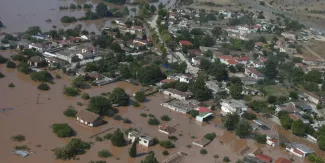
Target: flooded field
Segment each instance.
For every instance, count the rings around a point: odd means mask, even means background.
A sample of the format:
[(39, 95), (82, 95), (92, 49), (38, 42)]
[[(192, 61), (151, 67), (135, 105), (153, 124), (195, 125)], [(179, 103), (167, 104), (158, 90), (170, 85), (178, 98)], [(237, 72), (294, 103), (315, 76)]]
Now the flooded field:
[[(73, 3), (74, 4), (91, 4), (94, 6), (93, 11), (96, 6), (102, 0), (1, 0), (0, 7), (0, 19), (7, 28), (1, 30), (7, 32), (21, 32), (26, 31), (28, 27), (33, 26), (40, 26), (43, 31), (51, 30), (53, 25), (57, 26), (57, 29), (65, 29), (73, 27), (77, 24), (81, 24), (83, 28), (92, 31), (97, 32), (105, 27), (109, 27), (112, 19), (102, 19), (90, 21), (79, 21), (75, 23), (71, 24), (64, 24), (59, 21), (64, 16), (73, 16), (77, 18), (84, 16), (86, 10), (81, 9), (71, 10), (59, 10), (59, 6), (68, 6)], [(176, 0), (159, 0), (163, 3), (168, 7), (172, 6)], [(107, 3), (109, 8), (123, 8), (123, 5), (116, 5)], [(45, 21), (51, 18), (51, 24)]]

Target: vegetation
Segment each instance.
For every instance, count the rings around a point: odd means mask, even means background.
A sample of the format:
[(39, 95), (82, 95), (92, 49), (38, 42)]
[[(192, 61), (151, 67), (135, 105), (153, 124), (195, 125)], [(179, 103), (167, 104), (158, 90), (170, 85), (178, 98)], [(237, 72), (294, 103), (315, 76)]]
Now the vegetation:
[(203, 137), (205, 138), (212, 141), (213, 140), (216, 138), (216, 135), (213, 131), (212, 133), (208, 133)]
[(108, 150), (104, 149), (100, 151), (99, 151), (97, 155), (102, 158), (107, 158), (112, 156), (112, 155)]
[(169, 140), (163, 140), (165, 141), (160, 141), (160, 143), (159, 143), (161, 147), (168, 148), (173, 148), (176, 146)]
[(139, 102), (144, 102), (146, 98), (145, 93), (143, 91), (139, 91), (135, 93), (135, 99)]
[(165, 150), (161, 153), (165, 156), (169, 155), (169, 152), (166, 150)]
[(195, 98), (196, 99), (200, 101), (204, 101), (209, 99), (210, 97), (210, 90), (206, 87), (205, 82), (206, 82), (206, 78), (205, 74), (200, 73), (195, 82), (190, 83), (189, 89), (193, 94)]
[(83, 76), (79, 76), (75, 78), (71, 81), (73, 82), (71, 83), (73, 87), (83, 89), (89, 88), (89, 86), (86, 81), (84, 77)]
[(81, 96), (82, 99), (87, 100), (90, 98), (89, 94), (87, 93), (83, 93)]
[(110, 99), (111, 103), (116, 104), (119, 106), (128, 106), (130, 98), (126, 93), (124, 89), (120, 88), (115, 88), (109, 96), (109, 101)]
[(240, 118), (238, 114), (227, 114), (222, 120), (225, 128), (228, 130), (235, 130)]
[(103, 138), (107, 140), (110, 140), (113, 135), (110, 133), (106, 134), (105, 134)]
[(191, 110), (186, 113), (189, 114), (194, 118), (198, 115), (199, 115), (199, 111), (197, 110)]
[(3, 64), (7, 62), (9, 60), (1, 55), (0, 56), (0, 64)]
[(80, 90), (76, 88), (72, 87), (65, 87), (63, 93), (68, 96), (74, 96), (72, 97), (79, 95)]
[(141, 161), (141, 163), (159, 163), (155, 156), (155, 153), (152, 151), (151, 150), (144, 160)]
[(7, 61), (6, 67), (9, 68), (16, 68), (16, 64), (15, 63), (11, 61)]
[(39, 84), (37, 88), (40, 90), (49, 90), (50, 88), (47, 84), (43, 83)]
[(160, 123), (158, 119), (154, 117), (153, 117), (149, 119), (148, 122), (149, 125), (159, 125)]
[(74, 135), (74, 130), (66, 123), (62, 124), (53, 124), (52, 127), (52, 131), (57, 134), (57, 136), (61, 138), (70, 137)]
[(253, 139), (257, 140), (255, 141), (261, 144), (266, 144), (267, 139), (265, 134), (263, 135), (258, 134), (254, 136), (256, 137)]
[(0, 72), (0, 78), (2, 78), (6, 76), (4, 74)]
[(108, 115), (110, 110), (112, 110), (110, 101), (106, 98), (102, 96), (93, 96), (95, 97), (91, 97), (89, 102), (88, 109), (90, 111), (100, 115)]
[(309, 154), (311, 155), (307, 155), (309, 156), (307, 157), (310, 162), (317, 163), (324, 163), (324, 160), (320, 157), (315, 154)]
[(125, 146), (126, 142), (125, 138), (124, 140), (124, 136), (123, 132), (121, 132), (119, 128), (116, 130), (115, 130), (111, 138), (110, 137), (111, 143), (115, 146), (120, 147)]
[(132, 144), (131, 148), (129, 150), (129, 156), (133, 158), (135, 158), (137, 154), (137, 147), (136, 147), (139, 140), (138, 139), (137, 137)]
[(14, 88), (16, 86), (12, 83), (11, 83), (7, 86), (10, 88)]
[(252, 130), (250, 123), (246, 120), (241, 120), (237, 125), (236, 131), (236, 135), (240, 137), (241, 138), (243, 138), (249, 136), (249, 135)]
[(223, 159), (224, 162), (230, 162), (231, 160), (230, 161), (229, 157), (225, 156)]
[(169, 139), (173, 141), (177, 141), (179, 139), (175, 136), (168, 136), (168, 140)]
[(20, 142), (25, 141), (25, 136), (21, 134), (17, 134), (19, 135), (15, 135), (10, 138), (14, 141)]
[(205, 155), (209, 152), (205, 149), (201, 149), (200, 152), (200, 154)]
[(73, 139), (75, 138), (71, 139), (69, 143), (63, 147), (58, 147), (54, 149), (53, 149), (56, 159), (67, 160), (73, 159), (76, 155), (80, 155), (86, 153), (86, 150), (89, 149), (90, 149), (90, 144), (81, 140), (82, 139)]
[(61, 18), (61, 22), (66, 23), (72, 23), (77, 21), (77, 19), (75, 17), (71, 16), (64, 16)]
[(140, 105), (138, 102), (134, 101), (133, 104), (134, 107), (139, 107)]
[(169, 116), (167, 115), (163, 115), (162, 117), (161, 115), (161, 120), (164, 121), (170, 121), (171, 120)]
[(51, 82), (53, 78), (51, 74), (49, 72), (45, 71), (41, 71), (39, 72), (32, 72), (31, 75), (30, 74), (32, 80), (42, 82)]

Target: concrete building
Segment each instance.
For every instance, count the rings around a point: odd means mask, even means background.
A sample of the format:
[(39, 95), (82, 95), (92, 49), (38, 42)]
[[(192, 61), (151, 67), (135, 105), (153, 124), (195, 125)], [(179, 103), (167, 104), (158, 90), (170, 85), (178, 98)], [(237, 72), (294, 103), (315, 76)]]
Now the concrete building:
[(165, 124), (161, 124), (163, 125), (159, 125), (158, 131), (168, 135), (176, 131), (177, 130), (173, 127), (169, 126)]
[(137, 131), (132, 131), (128, 133), (128, 140), (132, 141), (132, 143), (134, 142), (136, 138), (139, 138), (139, 142), (137, 142), (141, 145), (148, 147), (152, 145), (153, 143), (153, 138), (147, 135), (141, 133)]
[(164, 103), (161, 104), (161, 105), (170, 109), (177, 112), (185, 114), (189, 111), (190, 111), (197, 107), (196, 105), (190, 102), (183, 100), (174, 100)]
[(170, 98), (174, 98), (180, 100), (185, 100), (191, 97), (191, 94), (189, 93), (180, 91), (175, 89), (169, 88), (165, 90), (164, 89), (163, 94), (169, 96)]
[(30, 49), (35, 49), (36, 51), (43, 52), (44, 49), (42, 44), (36, 43), (31, 43), (33, 44), (29, 44), (28, 47)]
[(192, 144), (202, 148), (209, 144), (209, 143), (212, 141), (203, 137), (202, 137), (200, 138), (199, 138), (192, 142)]
[(222, 114), (224, 115), (229, 113), (231, 114), (235, 113), (242, 114), (242, 113), (247, 111), (247, 107), (243, 101), (239, 100), (236, 100), (232, 99), (230, 100), (222, 100), (221, 105)]
[(32, 67), (36, 67), (41, 66), (39, 65), (46, 62), (44, 58), (45, 57), (39, 56), (34, 56), (30, 58), (27, 63), (28, 63), (28, 65)]
[(265, 78), (265, 75), (261, 73), (253, 67), (248, 67), (246, 68), (245, 69), (245, 74), (248, 76), (253, 78), (257, 80), (261, 80)]
[(76, 120), (81, 123), (88, 126), (93, 127), (97, 126), (102, 124), (102, 117), (94, 113), (90, 112), (86, 110), (81, 110), (76, 114), (77, 118)]

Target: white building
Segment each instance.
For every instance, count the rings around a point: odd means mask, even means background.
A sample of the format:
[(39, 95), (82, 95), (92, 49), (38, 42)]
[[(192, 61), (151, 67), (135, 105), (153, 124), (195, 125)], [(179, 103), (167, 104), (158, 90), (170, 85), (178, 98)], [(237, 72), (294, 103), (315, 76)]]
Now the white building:
[(222, 114), (224, 114), (224, 115), (229, 113), (231, 114), (236, 113), (241, 114), (246, 111), (247, 111), (247, 107), (244, 103), (244, 102), (240, 100), (236, 100), (232, 99), (230, 100), (222, 100), (221, 104)]
[(310, 154), (314, 153), (315, 152), (311, 149), (307, 147), (303, 144), (297, 143), (293, 143), (289, 144), (286, 148), (286, 150), (299, 157), (303, 158), (309, 155)]
[(94, 127), (102, 124), (102, 117), (94, 113), (90, 112), (86, 110), (80, 110), (77, 114), (77, 119), (76, 119), (78, 122), (91, 127)]
[(78, 51), (77, 50), (76, 56), (80, 59), (82, 60), (92, 58), (93, 56), (91, 52), (86, 49), (82, 49)]
[(253, 67), (248, 67), (246, 68), (245, 69), (245, 74), (250, 77), (252, 77), (257, 80), (260, 80), (265, 78), (265, 75), (261, 73)]
[(132, 131), (128, 133), (128, 140), (132, 141), (132, 143), (134, 142), (136, 138), (139, 138), (139, 142), (137, 142), (141, 145), (148, 147), (152, 145), (153, 143), (153, 138), (149, 136), (136, 131)]
[(169, 96), (170, 98), (174, 98), (180, 100), (185, 100), (191, 97), (191, 94), (187, 93), (188, 92), (183, 92), (175, 89), (169, 88), (165, 90), (164, 89), (163, 94)]
[(36, 51), (43, 52), (43, 50), (44, 50), (42, 45), (38, 43), (33, 43), (28, 45), (29, 49), (35, 49)]

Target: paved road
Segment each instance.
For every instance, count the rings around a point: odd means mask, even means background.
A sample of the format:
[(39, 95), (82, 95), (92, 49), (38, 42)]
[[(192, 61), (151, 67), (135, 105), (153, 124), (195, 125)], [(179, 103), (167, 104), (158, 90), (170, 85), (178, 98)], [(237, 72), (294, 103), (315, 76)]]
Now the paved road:
[(180, 52), (175, 52), (175, 54), (181, 61), (185, 61), (187, 64), (187, 72), (188, 72), (194, 75), (195, 76), (197, 76), (197, 72), (199, 71), (199, 68), (195, 67), (194, 68), (184, 55)]

